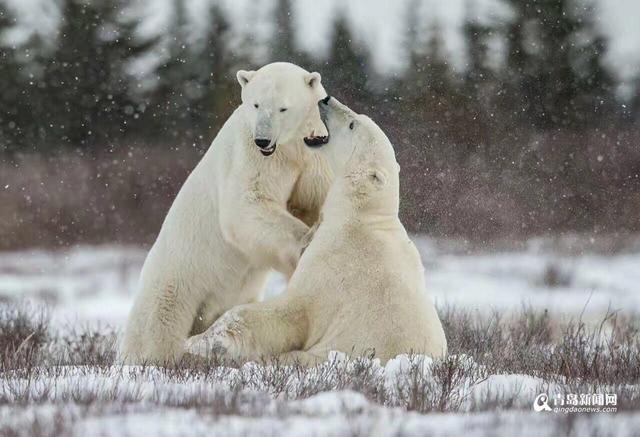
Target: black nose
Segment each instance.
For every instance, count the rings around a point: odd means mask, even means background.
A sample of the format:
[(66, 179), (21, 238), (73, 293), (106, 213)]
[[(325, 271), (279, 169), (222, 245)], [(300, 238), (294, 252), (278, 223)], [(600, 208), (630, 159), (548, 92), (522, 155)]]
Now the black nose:
[(270, 145), (271, 141), (272, 140), (266, 139), (255, 139), (254, 141), (257, 146), (262, 149), (266, 148)]
[(331, 98), (332, 97), (328, 96), (323, 99), (319, 101), (318, 100), (318, 105), (321, 121), (328, 127), (327, 123), (328, 113), (330, 108), (328, 104), (328, 103)]

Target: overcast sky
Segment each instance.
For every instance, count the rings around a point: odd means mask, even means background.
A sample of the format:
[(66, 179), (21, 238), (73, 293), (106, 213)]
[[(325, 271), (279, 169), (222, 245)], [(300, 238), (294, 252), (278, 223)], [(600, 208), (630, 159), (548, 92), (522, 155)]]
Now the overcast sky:
[[(326, 47), (329, 29), (317, 24), (318, 18), (333, 13), (346, 3), (350, 18), (360, 35), (374, 50), (376, 65), (381, 69), (391, 69), (402, 64), (402, 59), (398, 59), (402, 42), (402, 30), (405, 23), (404, 18), (411, 0), (351, 0), (347, 2), (339, 0), (326, 0), (322, 2), (310, 0), (300, 0), (296, 2), (296, 17), (306, 31), (299, 37), (306, 47)], [(599, 0), (597, 4), (599, 24), (604, 34), (609, 37), (610, 44), (608, 59), (611, 65), (622, 78), (637, 75), (640, 67), (640, 0)], [(508, 9), (499, 0), (425, 0), (417, 12), (425, 24), (435, 20), (440, 22), (445, 33), (445, 43), (451, 55), (454, 64), (461, 61), (462, 57), (457, 55), (464, 52), (464, 44), (460, 34), (465, 12), (465, 3), (475, 7), (476, 13), (484, 19), (504, 20), (509, 17)]]
[[(376, 68), (382, 72), (392, 72), (404, 66), (405, 54), (402, 48), (405, 20), (409, 5), (417, 3), (411, 0), (323, 0), (293, 0), (294, 18), (298, 31), (296, 37), (300, 45), (309, 51), (325, 55), (330, 39), (332, 15), (345, 12), (355, 31), (355, 38), (372, 49)], [(640, 0), (596, 0), (599, 24), (604, 34), (609, 37), (609, 52), (607, 58), (610, 66), (623, 79), (637, 76), (640, 69)], [(460, 68), (464, 63), (464, 44), (460, 32), (465, 12), (465, 4), (470, 4), (483, 20), (507, 20), (510, 12), (501, 0), (423, 0), (418, 10), (414, 12), (427, 32), (432, 23), (437, 22), (441, 28), (451, 64)], [(272, 25), (271, 13), (274, 0), (223, 0), (237, 30), (255, 35), (257, 41), (268, 38)], [(9, 36), (16, 41), (25, 38), (30, 31), (49, 32), (54, 29), (59, 16), (51, 0), (0, 0), (10, 2), (19, 13), (22, 26)], [(136, 0), (139, 7), (136, 12), (144, 17), (141, 30), (145, 35), (161, 32), (172, 17), (171, 6), (172, 0)], [(196, 34), (207, 22), (206, 6), (213, 0), (188, 0), (187, 3)]]

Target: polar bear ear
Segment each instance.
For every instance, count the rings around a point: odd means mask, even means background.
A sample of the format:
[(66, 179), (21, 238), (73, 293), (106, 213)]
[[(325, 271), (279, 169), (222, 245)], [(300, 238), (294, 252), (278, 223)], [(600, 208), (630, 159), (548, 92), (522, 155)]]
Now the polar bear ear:
[(241, 86), (241, 87), (245, 88), (243, 87), (248, 84), (251, 79), (252, 79), (256, 72), (254, 71), (239, 70), (236, 75), (237, 79)]
[(381, 168), (377, 167), (373, 167), (368, 169), (366, 173), (367, 181), (371, 184), (378, 189), (382, 188), (387, 184), (388, 180), (388, 176), (386, 171)]
[(383, 189), (388, 184), (388, 174), (385, 170), (377, 166), (373, 166), (364, 169), (360, 169), (350, 173), (348, 171), (344, 177), (358, 194), (362, 195), (366, 195)]
[(316, 88), (321, 82), (321, 77), (320, 73), (316, 72), (310, 72), (312, 73), (307, 73), (305, 76), (305, 82), (308, 86), (312, 88)]

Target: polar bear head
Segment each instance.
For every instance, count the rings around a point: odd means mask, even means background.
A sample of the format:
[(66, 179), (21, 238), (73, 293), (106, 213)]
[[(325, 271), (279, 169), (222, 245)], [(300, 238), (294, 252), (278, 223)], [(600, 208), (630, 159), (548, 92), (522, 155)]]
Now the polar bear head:
[(328, 129), (329, 141), (325, 144), (311, 144), (310, 146), (323, 153), (337, 178), (328, 196), (327, 202), (347, 202), (359, 210), (365, 208), (379, 214), (393, 214), (397, 216), (399, 208), (399, 167), (392, 144), (378, 125), (365, 115), (358, 114), (334, 98), (329, 96), (318, 102), (321, 118)]
[(268, 64), (256, 71), (237, 71), (237, 79), (242, 88), (242, 105), (247, 115), (254, 142), (265, 157), (275, 153), (277, 145), (289, 146), (301, 144), (303, 140), (309, 144), (320, 144), (327, 141), (327, 131), (320, 118), (317, 102), (327, 95), (321, 83), (321, 75), (315, 71), (311, 73), (294, 64), (282, 62)]

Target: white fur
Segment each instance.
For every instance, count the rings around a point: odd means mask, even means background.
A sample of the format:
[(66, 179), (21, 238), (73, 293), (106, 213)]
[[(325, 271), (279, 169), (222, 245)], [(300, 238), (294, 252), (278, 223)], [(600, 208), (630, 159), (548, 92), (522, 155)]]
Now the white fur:
[[(168, 362), (180, 359), (184, 350), (184, 342), (190, 333), (202, 332), (222, 314), (235, 305), (256, 301), (260, 296), (269, 269), (274, 268), (290, 276), (298, 262), (305, 234), (317, 218), (332, 178), (331, 172), (322, 157), (309, 151), (302, 141), (305, 136), (326, 134), (317, 109), (317, 101), (326, 95), (317, 73), (310, 73), (293, 64), (274, 63), (253, 72), (239, 71), (238, 79), (242, 86), (242, 103), (224, 125), (203, 158), (187, 179), (169, 211), (156, 241), (149, 253), (142, 270), (139, 290), (129, 317), (120, 351), (120, 360), (127, 363)], [(265, 157), (254, 143), (256, 131), (268, 129), (277, 148), (273, 155)], [(260, 104), (262, 126), (257, 126), (256, 101)], [(277, 109), (287, 107), (284, 113)]]
[[(425, 286), (424, 271), (418, 252), (398, 218), (399, 198), (399, 169), (392, 146), (382, 131), (367, 117), (359, 115), (332, 99), (327, 110), (328, 124), (331, 140), (317, 154), (329, 156), (337, 178), (328, 195), (320, 224), (310, 244), (303, 254), (285, 293), (270, 301), (240, 306), (231, 310), (204, 333), (189, 340), (188, 349), (194, 353), (213, 352), (241, 361), (274, 355), (285, 361), (294, 360), (309, 364), (326, 359), (331, 350), (359, 355), (373, 352), (384, 362), (399, 354), (413, 352), (437, 358), (446, 354), (446, 341), (442, 326)], [(348, 128), (352, 121), (355, 129)]]

